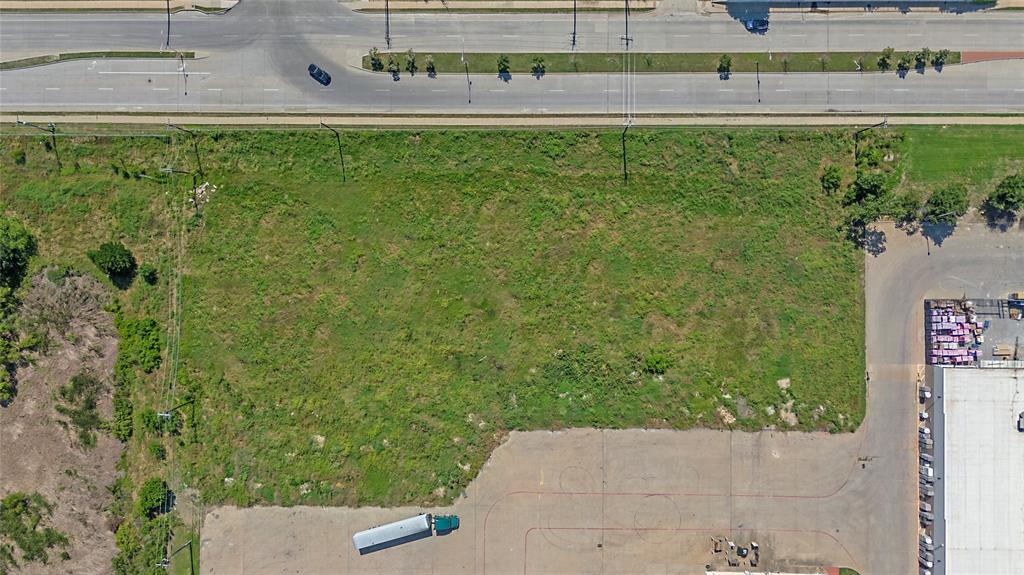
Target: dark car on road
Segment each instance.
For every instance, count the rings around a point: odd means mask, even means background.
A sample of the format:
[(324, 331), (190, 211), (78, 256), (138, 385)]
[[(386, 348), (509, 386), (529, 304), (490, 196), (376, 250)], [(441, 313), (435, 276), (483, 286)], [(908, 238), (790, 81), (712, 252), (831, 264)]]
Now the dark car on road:
[(314, 64), (309, 64), (308, 71), (311, 77), (312, 77), (324, 86), (328, 86), (331, 82), (331, 76), (325, 71)]
[(768, 31), (769, 23), (766, 18), (757, 18), (755, 19), (749, 19), (744, 21), (744, 26), (748, 32), (763, 34)]

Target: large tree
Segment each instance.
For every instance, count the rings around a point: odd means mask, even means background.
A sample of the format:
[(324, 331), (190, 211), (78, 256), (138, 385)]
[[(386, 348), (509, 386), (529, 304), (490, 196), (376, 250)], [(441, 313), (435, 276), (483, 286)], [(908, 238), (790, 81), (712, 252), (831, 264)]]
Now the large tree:
[(939, 223), (954, 224), (958, 218), (964, 214), (969, 207), (968, 193), (966, 187), (960, 184), (951, 184), (935, 190), (927, 202), (924, 220), (933, 223)]

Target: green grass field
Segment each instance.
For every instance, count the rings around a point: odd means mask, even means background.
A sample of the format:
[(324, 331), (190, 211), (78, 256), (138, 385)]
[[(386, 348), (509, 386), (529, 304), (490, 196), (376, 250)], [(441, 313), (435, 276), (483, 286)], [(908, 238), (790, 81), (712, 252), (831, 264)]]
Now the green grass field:
[[(194, 382), (199, 391), (198, 421), (171, 446), (175, 478), (202, 491), (205, 503), (392, 504), (448, 500), (470, 481), (507, 430), (568, 427), (786, 427), (779, 414), (790, 401), (800, 429), (852, 430), (864, 416), (862, 254), (842, 240), (840, 198), (823, 195), (818, 179), (825, 165), (839, 164), (852, 179), (852, 139), (844, 130), (634, 130), (630, 136), (630, 183), (622, 182), (618, 131), (346, 131), (343, 136), (347, 181), (343, 183), (335, 143), (329, 132), (203, 132), (198, 142), (207, 178), (218, 187), (200, 217), (189, 217), (179, 390)], [(0, 202), (28, 222), (41, 242), (36, 268), (56, 261), (95, 274), (84, 252), (113, 237), (124, 241), (142, 262), (156, 263), (162, 279), (155, 287), (140, 281), (119, 296), (126, 315), (152, 317), (167, 325), (167, 279), (172, 277), (173, 206), (189, 192), (189, 175), (166, 179), (160, 167), (193, 170), (196, 164), (189, 142), (178, 137), (61, 137), (57, 142), (64, 170), (57, 176), (46, 136), (0, 137)], [(1008, 128), (902, 128), (903, 188), (918, 193), (952, 178), (970, 183), (975, 198), (1022, 164), (1024, 131)], [(167, 371), (144, 377), (135, 392), (136, 410), (167, 407)], [(129, 447), (127, 466), (139, 480), (167, 466), (147, 456), (146, 439), (138, 430)], [(776, 385), (782, 377), (792, 380), (788, 392)]]
[[(880, 52), (833, 52), (828, 54), (813, 52), (775, 53), (732, 53), (731, 73), (751, 73), (759, 70), (766, 73), (791, 72), (855, 72), (859, 62), (864, 72), (877, 72)], [(606, 53), (508, 53), (510, 74), (531, 74), (534, 57), (544, 57), (546, 73), (588, 73), (617, 72), (622, 70), (622, 52)], [(717, 71), (722, 53), (635, 53), (633, 62), (635, 71), (643, 73), (668, 73), (673, 72), (696, 73), (712, 73)], [(435, 53), (423, 52), (416, 55), (419, 74), (426, 74), (426, 57), (433, 56), (437, 73), (465, 73), (463, 54), (456, 52)], [(469, 53), (464, 55), (471, 73), (497, 73), (497, 53)], [(394, 56), (403, 74), (405, 74), (405, 52), (395, 52)], [(955, 64), (960, 62), (960, 52), (951, 52), (946, 64)], [(371, 69), (370, 56), (364, 56), (362, 62), (363, 69)], [(892, 60), (893, 69), (904, 52), (896, 52)], [(389, 54), (381, 52), (381, 57), (386, 67)], [(930, 64), (924, 73), (936, 73)]]
[(947, 126), (940, 128), (909, 128), (905, 130), (908, 136), (907, 177), (909, 186), (926, 188), (950, 181), (958, 181), (967, 185), (976, 203), (984, 198), (1004, 176), (1024, 170), (1024, 126), (995, 126), (982, 129), (963, 126)]
[[(782, 424), (778, 412), (790, 400), (803, 429), (853, 430), (864, 415), (861, 255), (841, 240), (839, 199), (823, 196), (817, 179), (824, 163), (852, 164), (851, 137), (840, 131), (634, 131), (631, 137), (631, 180), (623, 185), (617, 132), (345, 132), (348, 183), (342, 183), (336, 148), (328, 133), (217, 133), (199, 138), (204, 168), (218, 189), (191, 231), (185, 278), (182, 360), (185, 371), (203, 386), (199, 436), (174, 455), (187, 483), (201, 487), (207, 501), (378, 504), (447, 499), (470, 481), (506, 430), (575, 426), (656, 427), (730, 426), (749, 429)], [(184, 140), (104, 138), (60, 139), (64, 172), (56, 179), (40, 137), (4, 140), (4, 202), (38, 229), (44, 258), (91, 269), (82, 251), (110, 237), (121, 237), (144, 260), (167, 261), (167, 192), (185, 193), (192, 180), (186, 176), (162, 184), (159, 166), (191, 169), (195, 162)], [(130, 309), (166, 321), (166, 306), (139, 284), (124, 294)], [(139, 394), (140, 403), (160, 401), (159, 382)], [(114, 174), (111, 162), (131, 170), (146, 172), (137, 179)], [(27, 150), (25, 166), (10, 162), (13, 147)], [(789, 392), (776, 385), (780, 378), (792, 378)]]

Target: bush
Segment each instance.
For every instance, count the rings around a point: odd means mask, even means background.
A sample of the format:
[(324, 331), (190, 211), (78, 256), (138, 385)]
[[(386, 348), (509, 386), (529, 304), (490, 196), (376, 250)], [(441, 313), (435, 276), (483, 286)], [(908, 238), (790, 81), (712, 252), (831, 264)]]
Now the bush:
[(505, 54), (500, 54), (497, 58), (496, 62), (497, 68), (499, 74), (508, 74), (510, 67), (510, 62), (509, 57)]
[(58, 396), (65, 403), (54, 406), (58, 413), (67, 417), (69, 421), (61, 421), (62, 425), (74, 427), (77, 432), (79, 441), (83, 447), (90, 448), (95, 446), (95, 430), (102, 428), (104, 423), (97, 409), (98, 396), (102, 390), (102, 384), (94, 377), (85, 373), (79, 373), (72, 378), (69, 383), (61, 387), (58, 391)]
[(27, 269), (30, 258), (35, 255), (37, 246), (34, 238), (25, 226), (16, 218), (0, 214), (0, 287), (16, 288), (21, 282)]
[(26, 155), (24, 150), (20, 148), (15, 148), (17, 149), (12, 150), (11, 156), (13, 161), (16, 165), (24, 165), (26, 162)]
[(147, 263), (143, 263), (139, 269), (139, 275), (148, 285), (155, 285), (158, 279), (158, 273), (156, 268), (153, 264)]
[(118, 317), (115, 321), (120, 338), (117, 363), (123, 368), (131, 366), (140, 368), (147, 373), (154, 371), (161, 363), (161, 348), (159, 327), (156, 321), (151, 318), (132, 320)]
[(86, 252), (89, 259), (105, 274), (112, 279), (119, 278), (131, 277), (136, 268), (136, 260), (130, 251), (121, 243), (108, 242), (101, 245), (98, 250)]
[(648, 373), (660, 375), (663, 374), (671, 367), (672, 363), (669, 357), (660, 352), (655, 352), (645, 357), (643, 370)]
[(729, 75), (731, 70), (732, 58), (729, 54), (724, 54), (720, 57), (717, 70), (720, 75), (725, 76)]
[(425, 68), (428, 74), (432, 76), (436, 74), (436, 66), (432, 55), (427, 55), (425, 61)]
[(832, 165), (828, 165), (825, 169), (821, 177), (821, 183), (823, 191), (827, 194), (832, 195), (840, 190), (842, 183), (842, 171), (838, 166)]
[(166, 506), (168, 502), (168, 489), (166, 483), (160, 478), (153, 477), (146, 480), (139, 492), (136, 504), (136, 510), (139, 515), (151, 519), (167, 511)]
[(41, 524), (52, 514), (52, 506), (38, 493), (27, 494), (19, 492), (8, 494), (0, 503), (0, 534), (3, 538), (0, 548), (0, 573), (8, 573), (11, 569), (19, 567), (14, 555), (15, 549), (19, 550), (22, 562), (38, 562), (46, 564), (49, 558), (47, 551), (55, 547), (67, 547), (69, 543), (67, 537), (55, 529)]
[(953, 224), (966, 212), (969, 207), (968, 193), (966, 187), (961, 184), (952, 184), (935, 190), (925, 205), (925, 214), (924, 221), (935, 223), (942, 223)]
[(120, 441), (125, 442), (133, 435), (133, 405), (130, 396), (130, 391), (118, 387), (115, 390), (113, 401), (114, 415), (113, 420), (110, 425), (111, 434)]
[(397, 62), (393, 54), (388, 54), (388, 58), (387, 71), (393, 75), (393, 76), (397, 76), (399, 73), (399, 67)]
[(894, 48), (888, 47), (883, 49), (881, 55), (878, 59), (877, 66), (881, 71), (889, 71), (892, 67), (892, 62), (894, 55)]
[(540, 56), (533, 57), (531, 71), (534, 76), (539, 77), (545, 74), (546, 68), (546, 64), (544, 58)]
[(950, 55), (950, 50), (946, 49), (942, 49), (935, 53), (932, 59), (932, 63), (936, 68), (940, 68), (945, 65)]
[(159, 461), (163, 461), (166, 457), (166, 450), (164, 446), (158, 442), (154, 441), (149, 443), (148, 448), (150, 453), (155, 459)]
[(1020, 209), (1024, 204), (1024, 174), (1016, 174), (1008, 177), (1001, 181), (994, 191), (989, 196), (987, 202), (991, 207), (1003, 212), (1014, 212)]
[(413, 75), (418, 71), (418, 68), (416, 60), (416, 56), (412, 49), (408, 49), (405, 55), (405, 67), (406, 71)]
[(372, 47), (369, 52), (369, 56), (372, 70), (378, 72), (383, 70), (384, 66), (379, 51), (376, 47)]
[(146, 433), (156, 434), (160, 432), (161, 427), (159, 418), (156, 412), (153, 408), (145, 408), (140, 413), (139, 420), (142, 431)]

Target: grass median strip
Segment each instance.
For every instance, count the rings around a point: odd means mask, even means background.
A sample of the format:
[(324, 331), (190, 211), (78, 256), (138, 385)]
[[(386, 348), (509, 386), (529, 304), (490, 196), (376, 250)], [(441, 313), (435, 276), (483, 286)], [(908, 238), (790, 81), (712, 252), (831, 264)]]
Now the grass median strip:
[[(883, 55), (881, 51), (821, 53), (820, 52), (730, 53), (731, 61), (730, 72), (737, 73), (761, 71), (766, 73), (805, 72), (853, 72), (858, 71), (873, 72), (880, 71), (879, 62)], [(535, 59), (543, 57), (545, 73), (597, 73), (622, 71), (622, 53), (507, 53), (510, 74), (528, 74), (533, 71)], [(722, 53), (635, 53), (635, 71), (643, 73), (701, 73), (718, 71)], [(428, 59), (432, 58), (437, 73), (465, 73), (463, 54), (455, 52), (416, 53), (417, 67), (421, 73), (426, 73)], [(471, 73), (497, 73), (499, 53), (469, 53), (464, 56)], [(381, 52), (380, 57), (386, 70), (389, 56), (393, 56), (400, 69), (405, 72), (407, 52), (389, 53)], [(890, 69), (895, 70), (900, 59), (906, 57), (913, 67), (915, 52), (895, 52), (889, 57)], [(950, 52), (944, 64), (960, 63), (960, 52)], [(370, 55), (362, 58), (363, 69), (373, 70)]]
[[(20, 59), (0, 62), (0, 70), (7, 70), (31, 67), (65, 61), (85, 59), (174, 59), (180, 57), (178, 52), (162, 51), (97, 51), (93, 52), (75, 52), (43, 55)], [(195, 59), (195, 52), (179, 52), (185, 59)]]

